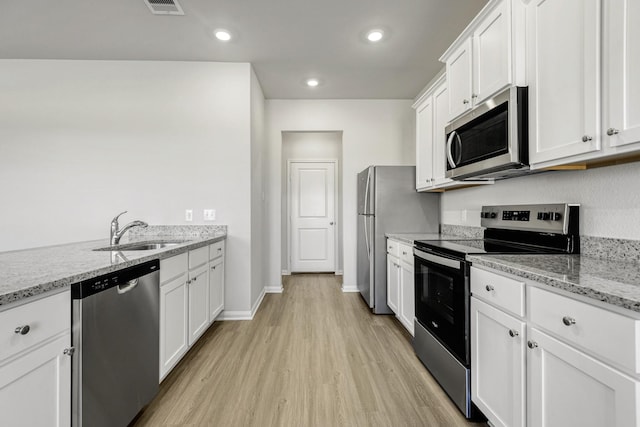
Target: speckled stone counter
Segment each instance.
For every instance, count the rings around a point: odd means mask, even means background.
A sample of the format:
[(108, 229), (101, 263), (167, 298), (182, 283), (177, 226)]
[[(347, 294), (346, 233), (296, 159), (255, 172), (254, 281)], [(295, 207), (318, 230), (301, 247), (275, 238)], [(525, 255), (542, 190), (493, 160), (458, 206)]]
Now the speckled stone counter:
[(120, 243), (150, 243), (169, 240), (180, 243), (178, 245), (155, 250), (129, 251), (94, 251), (93, 249), (110, 246), (108, 239), (98, 240), (7, 252), (0, 252), (0, 307), (26, 298), (69, 286), (73, 283), (125, 268), (148, 261), (166, 258), (194, 249), (211, 244), (226, 238), (226, 227), (220, 226), (196, 233), (181, 234), (179, 229), (166, 229), (161, 233), (156, 233), (154, 227), (150, 226), (149, 235), (142, 233), (131, 235)]
[(407, 244), (413, 245), (415, 241), (422, 240), (468, 240), (471, 238), (461, 236), (448, 234), (430, 233), (386, 233), (385, 237), (400, 241)]
[(579, 255), (477, 255), (466, 257), (474, 266), (485, 266), (550, 286), (627, 309), (640, 312), (640, 263), (605, 260)]

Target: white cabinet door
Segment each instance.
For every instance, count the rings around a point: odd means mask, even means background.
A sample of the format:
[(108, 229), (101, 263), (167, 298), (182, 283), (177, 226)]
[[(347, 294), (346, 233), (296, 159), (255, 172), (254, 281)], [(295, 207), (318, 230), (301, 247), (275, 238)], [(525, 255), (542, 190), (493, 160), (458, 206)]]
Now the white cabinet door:
[(398, 316), (399, 310), (400, 284), (400, 271), (399, 262), (397, 258), (387, 255), (387, 304), (392, 311)]
[(529, 5), (527, 11), (528, 30), (527, 39), (530, 110), (530, 133), (529, 146), (531, 163), (535, 164), (600, 150), (600, 39), (601, 0), (534, 0)]
[(640, 27), (638, 23), (640, 19), (640, 2), (636, 0), (611, 0), (605, 3), (607, 8), (606, 51), (607, 55), (606, 60), (605, 100), (608, 113), (604, 116), (603, 131), (605, 141), (612, 147), (623, 146), (640, 141)]
[(446, 138), (445, 129), (448, 122), (449, 112), (449, 103), (448, 92), (446, 82), (443, 82), (434, 89), (433, 98), (433, 110), (434, 108), (433, 121), (434, 130), (433, 135), (433, 182), (436, 186), (451, 182), (451, 179), (445, 178), (446, 166), (446, 156), (445, 152), (446, 146)]
[(631, 378), (534, 328), (528, 328), (528, 370), (529, 426), (534, 427), (542, 426), (621, 427), (634, 427), (639, 425), (640, 419), (637, 405), (640, 398), (640, 384)]
[(408, 264), (405, 262), (400, 262), (400, 311), (399, 320), (412, 335), (414, 335), (415, 300), (415, 293), (414, 284), (415, 282), (413, 266)]
[(188, 296), (189, 338), (188, 342), (189, 346), (193, 345), (206, 329), (209, 325), (209, 287), (208, 264), (204, 265), (189, 272), (188, 291)]
[(485, 17), (473, 34), (473, 86), (472, 103), (475, 105), (482, 102), (500, 90), (507, 87), (512, 80), (511, 73), (511, 1), (503, 1)]
[(15, 359), (0, 365), (0, 411), (2, 418), (0, 424), (8, 426), (47, 426), (66, 427), (71, 424), (71, 357), (63, 354), (64, 349), (70, 346), (71, 334), (67, 333)]
[(495, 427), (526, 426), (525, 371), (526, 342), (525, 337), (525, 323), (477, 299), (472, 296), (471, 301), (471, 346), (472, 400)]
[(449, 92), (449, 114), (448, 118), (452, 119), (471, 109), (472, 79), (472, 39), (468, 38), (446, 61), (447, 85)]
[(185, 274), (160, 286), (160, 379), (162, 380), (166, 375), (188, 350), (188, 298), (187, 275)]
[(213, 323), (216, 318), (224, 309), (224, 257), (220, 257), (210, 262), (209, 279), (209, 322)]
[(433, 98), (429, 95), (416, 109), (416, 189), (419, 190), (429, 187), (433, 185), (433, 139), (434, 131)]

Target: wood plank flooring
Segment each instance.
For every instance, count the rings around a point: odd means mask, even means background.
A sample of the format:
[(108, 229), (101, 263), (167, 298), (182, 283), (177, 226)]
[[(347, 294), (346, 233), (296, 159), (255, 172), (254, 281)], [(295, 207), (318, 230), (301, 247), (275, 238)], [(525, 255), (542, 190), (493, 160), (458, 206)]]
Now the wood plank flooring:
[(267, 294), (253, 321), (230, 321), (216, 322), (163, 382), (155, 399), (138, 417), (132, 426), (447, 426), (486, 426), (467, 422), (416, 357), (410, 343), (410, 336), (393, 316), (372, 315), (358, 293), (341, 293), (339, 280), (334, 275), (310, 274), (284, 277), (284, 294)]

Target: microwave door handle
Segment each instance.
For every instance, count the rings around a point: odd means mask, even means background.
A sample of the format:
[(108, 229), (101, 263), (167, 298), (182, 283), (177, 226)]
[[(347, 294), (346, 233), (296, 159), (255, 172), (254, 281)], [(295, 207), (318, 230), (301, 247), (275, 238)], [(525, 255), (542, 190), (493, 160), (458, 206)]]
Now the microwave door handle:
[(452, 131), (449, 136), (447, 143), (446, 151), (447, 153), (447, 160), (451, 168), (455, 168), (457, 166), (456, 165), (453, 158), (452, 152), (452, 148), (453, 138), (457, 135), (456, 131)]
[(458, 164), (461, 162), (462, 158), (462, 142), (460, 137), (459, 134), (456, 133), (456, 138), (458, 150), (458, 155), (456, 161), (457, 165)]

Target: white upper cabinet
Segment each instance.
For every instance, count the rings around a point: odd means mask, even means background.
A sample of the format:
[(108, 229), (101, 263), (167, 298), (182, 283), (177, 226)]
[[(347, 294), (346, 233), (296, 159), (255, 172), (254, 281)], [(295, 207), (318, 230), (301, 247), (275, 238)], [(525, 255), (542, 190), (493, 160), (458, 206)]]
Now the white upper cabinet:
[(529, 142), (530, 162), (533, 164), (599, 150), (601, 138), (599, 133), (600, 113), (600, 47), (601, 11), (600, 0), (533, 0), (527, 8), (527, 40), (530, 111), (530, 135)]
[(452, 120), (486, 100), (501, 90), (512, 84), (524, 84), (524, 8), (520, 0), (495, 0), (488, 3), (440, 59), (446, 64), (447, 86), (449, 93), (449, 112), (448, 119)]
[(433, 139), (434, 133), (433, 102), (432, 97), (428, 96), (422, 103), (417, 106), (416, 111), (416, 189), (420, 190), (433, 185), (433, 163), (432, 159), (433, 153)]
[(629, 144), (640, 142), (640, 27), (638, 23), (640, 19), (640, 2), (636, 0), (608, 0), (605, 5), (605, 22), (607, 26), (605, 34), (605, 74), (604, 78), (605, 110), (603, 117), (603, 137), (605, 147), (611, 147), (612, 151), (619, 152), (638, 147), (629, 147)]
[(446, 61), (447, 85), (449, 89), (449, 118), (452, 119), (471, 109), (472, 105), (471, 101), (472, 97), (472, 40), (469, 38), (464, 41), (451, 55)]

